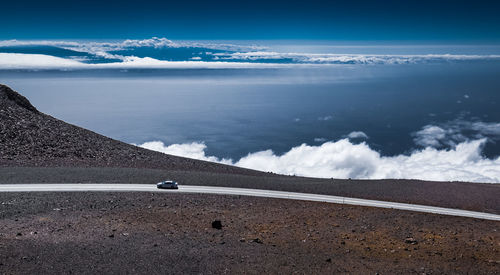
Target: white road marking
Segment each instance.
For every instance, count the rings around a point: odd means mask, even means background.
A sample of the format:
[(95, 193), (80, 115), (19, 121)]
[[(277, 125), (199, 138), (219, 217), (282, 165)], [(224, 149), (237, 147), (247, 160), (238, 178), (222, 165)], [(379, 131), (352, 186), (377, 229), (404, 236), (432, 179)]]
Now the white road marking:
[(157, 189), (155, 184), (0, 184), (0, 192), (76, 192), (95, 191), (118, 192), (158, 192), (216, 194), (227, 195), (235, 195), (274, 198), (322, 202), (363, 206), (394, 209), (436, 214), (445, 215), (466, 217), (489, 220), (500, 221), (500, 215), (456, 209), (438, 207), (421, 205), (372, 200), (326, 195), (303, 193), (279, 191), (254, 189), (223, 187), (199, 186), (179, 186), (179, 190), (173, 190)]

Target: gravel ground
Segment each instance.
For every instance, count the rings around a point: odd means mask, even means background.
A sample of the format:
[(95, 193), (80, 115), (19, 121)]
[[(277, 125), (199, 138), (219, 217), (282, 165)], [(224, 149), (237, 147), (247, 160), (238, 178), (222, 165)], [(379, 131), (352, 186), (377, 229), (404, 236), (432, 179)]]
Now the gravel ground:
[[(128, 274), (143, 273), (154, 274), (177, 273), (359, 273), (415, 273), (497, 274), (500, 269), (500, 241), (499, 222), (442, 216), (409, 212), (319, 203), (231, 196), (170, 194), (90, 193), (0, 193), (0, 273), (101, 273)], [(216, 220), (221, 221), (222, 229), (214, 229), (211, 223)]]

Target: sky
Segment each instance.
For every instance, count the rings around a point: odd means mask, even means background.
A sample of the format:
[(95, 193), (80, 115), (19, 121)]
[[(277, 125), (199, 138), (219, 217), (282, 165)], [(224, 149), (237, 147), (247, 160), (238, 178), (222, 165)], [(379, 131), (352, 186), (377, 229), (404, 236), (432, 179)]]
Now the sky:
[(189, 1), (125, 0), (97, 1), (93, 0), (81, 1), (53, 0), (20, 0), (2, 2), (2, 8), (0, 39), (136, 39), (157, 36), (172, 39), (201, 40), (241, 40), (264, 39), (368, 41), (379, 40), (414, 41), (500, 41), (500, 1), (482, 1), (441, 0), (369, 1), (364, 0), (334, 1), (309, 0), (305, 1), (265, 1), (261, 0), (245, 1), (213, 1), (193, 0)]

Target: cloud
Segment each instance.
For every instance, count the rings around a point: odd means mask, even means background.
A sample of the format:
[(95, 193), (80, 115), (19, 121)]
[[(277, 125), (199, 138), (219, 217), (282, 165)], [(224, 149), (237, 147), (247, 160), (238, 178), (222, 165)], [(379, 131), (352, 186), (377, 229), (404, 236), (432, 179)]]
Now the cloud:
[(437, 148), (449, 147), (450, 148), (455, 146), (456, 144), (470, 140), (485, 138), (489, 140), (500, 140), (500, 123), (493, 122), (471, 121), (467, 121), (459, 118), (459, 119), (436, 125), (426, 125), (420, 130), (412, 134), (414, 138), (414, 142), (418, 145), (425, 147), (430, 146)]
[(452, 150), (438, 150), (430, 147), (414, 152), (410, 155), (401, 155), (393, 157), (384, 157), (372, 149), (365, 143), (353, 144), (346, 139), (334, 142), (327, 142), (319, 146), (311, 146), (304, 144), (293, 148), (285, 154), (278, 156), (269, 150), (251, 154), (239, 160), (235, 165), (242, 167), (285, 174), (292, 174), (304, 176), (320, 177), (377, 179), (392, 178), (400, 178), (447, 181), (452, 180), (486, 182), (500, 182), (500, 159), (492, 160), (482, 158), (480, 152), (485, 139), (462, 143)]
[(483, 60), (500, 59), (500, 55), (463, 55), (441, 54), (413, 55), (381, 55), (359, 54), (328, 54), (306, 53), (288, 53), (261, 51), (251, 51), (249, 52), (221, 53), (216, 53), (213, 55), (223, 59), (259, 61), (257, 60), (293, 60), (294, 62), (305, 63), (328, 64), (409, 64), (428, 63), (439, 62), (460, 61)]
[(112, 43), (109, 45), (117, 45), (123, 48), (132, 47), (152, 47), (156, 48), (167, 47), (177, 47), (180, 45), (168, 39), (164, 38), (153, 37), (149, 39), (139, 40), (133, 40), (129, 39), (122, 42), (116, 43)]
[(0, 53), (0, 69), (57, 69), (61, 70), (84, 69), (168, 69), (176, 68), (187, 69), (238, 69), (261, 68), (281, 68), (310, 66), (306, 64), (282, 64), (260, 63), (228, 62), (183, 61), (167, 61), (146, 57), (142, 58), (133, 56), (124, 56), (110, 55), (110, 57), (124, 60), (122, 62), (100, 63), (91, 64), (80, 62), (76, 60), (57, 57), (48, 55), (36, 54), (4, 53)]
[(325, 142), (326, 140), (326, 138), (314, 138), (314, 142)]
[(361, 131), (354, 131), (350, 133), (347, 136), (348, 138), (353, 139), (368, 139), (368, 135)]
[(183, 144), (174, 144), (167, 146), (161, 141), (150, 141), (152, 142), (147, 142), (140, 145), (135, 145), (143, 148), (168, 154), (201, 160), (226, 164), (232, 165), (232, 161), (229, 159), (220, 159), (216, 157), (212, 156), (206, 156), (205, 151), (207, 147), (204, 143), (200, 143), (196, 142)]
[(474, 140), (460, 143), (453, 149), (438, 149), (430, 147), (415, 151), (409, 155), (383, 156), (369, 147), (365, 142), (354, 144), (347, 139), (342, 139), (337, 141), (326, 142), (318, 146), (312, 146), (305, 144), (295, 147), (281, 155), (276, 155), (273, 151), (269, 150), (251, 153), (236, 162), (226, 159), (221, 159), (211, 156), (206, 156), (205, 152), (206, 146), (201, 143), (179, 144), (167, 146), (160, 142), (150, 142), (140, 145), (145, 148), (171, 154), (234, 165), (241, 167), (290, 175), (294, 175), (327, 178), (386, 179), (386, 178), (431, 180), (442, 181), (463, 181), (500, 183), (500, 157), (495, 159), (488, 159), (481, 156), (482, 148), (487, 139)]
[(266, 49), (266, 47), (251, 45), (239, 45), (224, 43), (212, 43), (190, 42), (175, 42), (165, 38), (151, 37), (153, 38), (143, 40), (129, 39), (120, 41), (110, 42), (82, 41), (47, 40), (0, 40), (0, 47), (23, 46), (50, 46), (95, 54), (101, 53), (105, 56), (109, 54), (110, 51), (116, 51), (134, 48), (148, 47), (157, 48), (198, 48), (218, 50), (229, 51), (253, 51)]
[(328, 121), (333, 119), (333, 116), (329, 115), (328, 116), (320, 117), (317, 118), (318, 120), (323, 121)]
[(500, 136), (500, 123), (489, 123), (483, 122), (477, 121), (479, 122), (466, 123), (468, 122), (463, 122), (461, 123), (467, 125), (469, 129), (477, 131), (481, 134), (484, 135), (493, 135), (497, 137)]
[[(416, 55), (381, 55), (359, 54), (329, 54), (307, 53), (289, 53), (265, 51), (265, 47), (253, 45), (240, 45), (220, 43), (177, 42), (164, 38), (153, 37), (149, 39), (137, 40), (130, 39), (121, 41), (108, 42), (86, 41), (53, 41), (49, 40), (37, 41), (0, 40), (0, 47), (21, 46), (51, 46), (90, 54), (111, 61), (122, 60), (123, 64), (115, 62), (108, 66), (102, 66), (108, 64), (84, 64), (97, 66), (93, 67), (85, 66), (85, 68), (106, 68), (127, 67), (144, 65), (147, 61), (152, 68), (254, 68), (267, 67), (278, 68), (294, 65), (307, 65), (312, 66), (346, 64), (408, 64), (479, 60), (500, 60), (500, 55), (462, 55), (440, 54)], [(134, 51), (129, 51), (129, 55), (115, 54), (116, 51), (130, 50), (145, 47), (158, 49), (167, 48), (192, 48), (198, 50), (212, 49), (217, 52), (202, 51), (211, 56), (212, 60), (222, 64), (215, 65), (208, 62), (202, 63), (178, 63), (173, 62), (158, 64), (158, 62), (169, 62), (146, 57), (142, 60), (138, 57), (131, 56)], [(26, 64), (22, 65), (16, 64), (18, 68), (22, 69), (27, 67), (34, 68), (36, 64)], [(55, 66), (44, 65), (40, 68), (55, 68)]]
[(122, 62), (95, 64), (88, 64), (90, 68), (161, 68), (200, 68), (223, 69), (231, 68), (233, 69), (262, 68), (273, 68), (300, 67), (301, 64), (283, 64), (261, 63), (230, 62), (216, 62), (194, 61), (167, 61), (146, 57), (142, 58), (133, 56), (129, 56)]
[(25, 68), (29, 69), (38, 68), (54, 68), (75, 67), (80, 67), (83, 63), (75, 60), (56, 57), (47, 55), (35, 54), (28, 54), (6, 53), (0, 53), (0, 69), (12, 69)]
[(414, 142), (419, 145), (424, 146), (428, 146), (437, 147), (442, 146), (441, 141), (445, 140), (445, 139), (447, 135), (447, 131), (440, 127), (432, 125), (428, 125), (423, 127), (423, 129), (415, 133), (415, 135)]

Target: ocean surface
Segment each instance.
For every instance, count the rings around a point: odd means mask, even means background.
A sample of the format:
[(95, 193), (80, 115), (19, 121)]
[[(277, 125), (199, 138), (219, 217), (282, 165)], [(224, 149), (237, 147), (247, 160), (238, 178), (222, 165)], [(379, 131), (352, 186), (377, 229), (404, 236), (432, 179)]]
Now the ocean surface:
[(68, 122), (125, 142), (168, 153), (273, 172), (319, 177), (364, 178), (412, 178), (438, 180), (461, 180), (500, 183), (500, 45), (436, 45), (401, 43), (365, 43), (322, 41), (171, 41), (160, 37), (146, 40), (106, 41), (0, 41), (0, 83), (7, 84), (27, 97), (41, 111)]

